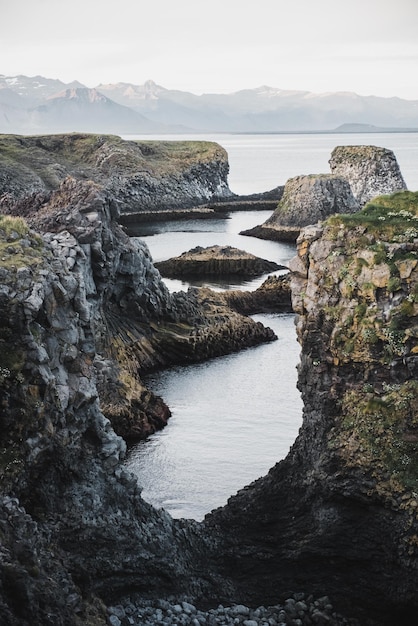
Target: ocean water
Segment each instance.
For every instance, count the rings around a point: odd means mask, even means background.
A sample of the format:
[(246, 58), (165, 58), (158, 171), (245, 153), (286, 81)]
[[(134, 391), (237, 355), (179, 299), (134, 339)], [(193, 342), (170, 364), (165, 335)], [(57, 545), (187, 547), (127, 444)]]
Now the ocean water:
[(296, 365), (298, 361), (299, 348), (295, 338), (293, 315), (261, 315), (255, 317), (272, 328), (278, 336), (277, 341), (194, 365), (171, 368), (147, 378), (147, 385), (164, 398), (173, 413), (165, 429), (134, 447), (129, 456), (127, 465), (137, 475), (144, 499), (159, 508), (164, 508), (174, 517), (182, 517), (200, 520), (211, 510), (226, 503), (228, 498), (238, 490), (264, 474), (280, 459), (284, 458), (295, 439), (301, 423), (302, 404), (296, 386)]
[(329, 173), (329, 161), (333, 148), (340, 145), (375, 145), (393, 150), (408, 188), (413, 191), (418, 191), (418, 133), (345, 133), (249, 134), (215, 134), (135, 136), (127, 136), (126, 138), (148, 139), (199, 140), (216, 141), (227, 150), (230, 168), (229, 185), (232, 191), (238, 194), (250, 194), (269, 190), (284, 184), (288, 178), (298, 175), (306, 174)]
[[(158, 508), (163, 508), (173, 516), (200, 520), (211, 510), (226, 503), (235, 492), (266, 473), (275, 463), (284, 458), (296, 437), (302, 421), (302, 403), (296, 385), (300, 347), (296, 339), (293, 315), (257, 315), (255, 318), (276, 331), (278, 341), (192, 366), (176, 367), (157, 373), (147, 379), (149, 387), (164, 398), (172, 412), (168, 427), (131, 449), (126, 465), (137, 477), (144, 498)], [(345, 135), (208, 135), (192, 137), (217, 141), (228, 150), (230, 168), (229, 185), (234, 192), (244, 194), (268, 190), (299, 174), (322, 173), (329, 171), (328, 162), (332, 149), (337, 145), (367, 144), (390, 148), (394, 151), (409, 189), (418, 191), (418, 134), (411, 133)], [(264, 222), (271, 212), (232, 212), (227, 218), (216, 220), (193, 220), (142, 225), (138, 234), (148, 245), (155, 261), (166, 259), (198, 245), (231, 245), (285, 265), (295, 253), (294, 245), (260, 240), (239, 235), (239, 231)], [(263, 276), (255, 280), (230, 284), (219, 280), (200, 283), (215, 289), (255, 289), (267, 276)], [(183, 281), (165, 280), (171, 291), (186, 290), (191, 284)]]

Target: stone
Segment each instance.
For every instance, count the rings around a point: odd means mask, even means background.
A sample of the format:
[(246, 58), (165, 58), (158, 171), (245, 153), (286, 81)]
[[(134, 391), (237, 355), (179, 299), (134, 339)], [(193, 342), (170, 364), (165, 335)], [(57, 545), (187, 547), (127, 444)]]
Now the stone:
[(385, 195), (400, 191), (406, 190), (407, 188), (401, 173), (394, 152), (388, 149), (374, 146), (363, 146), (339, 146), (333, 149), (329, 163), (331, 171), (334, 175), (342, 177), (348, 181), (354, 196), (361, 207), (374, 197), (381, 195)]
[[(296, 330), (302, 347), (297, 381), (304, 400), (304, 422), (287, 457), (200, 522), (176, 520), (145, 502), (135, 481), (122, 469), (127, 445), (111, 424), (136, 416), (138, 423), (125, 428), (144, 434), (160, 427), (161, 406), (141, 382), (142, 372), (187, 360), (193, 362), (274, 339), (270, 330), (231, 309), (219, 295), (208, 289), (191, 289), (187, 293), (169, 294), (143, 245), (132, 242), (116, 222), (112, 194), (94, 180), (66, 178), (58, 189), (46, 191), (34, 173), (25, 195), (7, 207), (24, 213), (44, 245), (29, 278), (11, 267), (1, 273), (0, 309), (1, 373), (0, 449), (1, 621), (8, 624), (85, 623), (104, 624), (109, 616), (105, 604), (139, 606), (137, 623), (153, 625), (156, 614), (169, 623), (204, 619), (210, 624), (244, 619), (257, 622), (248, 606), (272, 606), (271, 619), (285, 622), (277, 598), (299, 588), (309, 593), (309, 620), (330, 618), (337, 624), (349, 623), (336, 610), (382, 625), (412, 621), (418, 609), (417, 536), (414, 451), (418, 368), (416, 318), (417, 266), (399, 267), (394, 262), (415, 257), (414, 241), (404, 240), (405, 230), (386, 243), (389, 230), (379, 230), (379, 263), (368, 253), (376, 251), (376, 235), (361, 228), (326, 223), (302, 232), (298, 240), (300, 272), (289, 277), (299, 300)], [(54, 148), (72, 155), (82, 145), (93, 153), (107, 143), (105, 137), (50, 137), (8, 140), (25, 148), (25, 158)], [(398, 286), (365, 287), (364, 261), (370, 271), (380, 264)], [(71, 270), (58, 252), (63, 247), (76, 250), (76, 264)], [(301, 597), (295, 594), (285, 605), (298, 621)], [(185, 614), (185, 598), (190, 606), (218, 606), (205, 613)], [(233, 614), (229, 604), (239, 599), (246, 614)], [(160, 597), (171, 599), (168, 611), (152, 605)], [(92, 222), (85, 216), (95, 211), (100, 218)], [(117, 614), (110, 615), (115, 625), (122, 621)], [(62, 284), (65, 294), (52, 286)]]
[(353, 195), (349, 183), (342, 177), (336, 175), (318, 174), (319, 175), (299, 176), (289, 179), (285, 186), (283, 196), (273, 213), (262, 225), (240, 233), (255, 236), (262, 237), (262, 231), (266, 230), (266, 238), (278, 240), (296, 240), (301, 228), (318, 222), (333, 214), (340, 213), (351, 213), (359, 210), (359, 205)]

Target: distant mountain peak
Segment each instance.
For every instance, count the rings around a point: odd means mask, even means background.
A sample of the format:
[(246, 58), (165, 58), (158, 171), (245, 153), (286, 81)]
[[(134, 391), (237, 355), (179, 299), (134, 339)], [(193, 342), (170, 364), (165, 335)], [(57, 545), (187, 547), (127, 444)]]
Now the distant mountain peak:
[(59, 92), (47, 98), (47, 100), (63, 99), (70, 100), (77, 100), (81, 102), (87, 102), (92, 103), (101, 102), (105, 102), (109, 99), (94, 88), (80, 87), (72, 87)]
[(214, 93), (197, 95), (189, 92), (163, 87), (150, 78), (140, 85), (125, 82), (102, 84), (90, 89), (76, 81), (69, 83), (40, 76), (29, 77), (21, 75), (11, 76), (0, 75), (0, 132), (38, 132), (42, 129), (64, 132), (67, 128), (87, 131), (138, 133), (199, 132), (275, 132), (332, 131), (343, 124), (343, 132), (352, 132), (356, 128), (418, 128), (418, 101), (410, 101), (399, 98), (383, 98), (375, 96), (363, 96), (348, 91), (316, 93), (310, 91), (282, 89), (265, 84), (253, 89), (246, 89), (227, 94)]
[(162, 92), (168, 91), (156, 83), (152, 80), (148, 80), (142, 85), (133, 85), (135, 84), (121, 82), (113, 84), (101, 84), (96, 88), (101, 92), (109, 93), (109, 97), (117, 101), (125, 103), (125, 99), (133, 103), (136, 101), (151, 100), (157, 100)]

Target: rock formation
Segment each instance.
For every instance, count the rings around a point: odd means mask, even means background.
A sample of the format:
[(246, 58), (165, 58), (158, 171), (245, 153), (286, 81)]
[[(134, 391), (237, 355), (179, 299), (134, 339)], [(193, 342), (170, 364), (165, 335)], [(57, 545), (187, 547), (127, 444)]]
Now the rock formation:
[(406, 186), (399, 168), (395, 155), (391, 150), (374, 146), (338, 146), (333, 151), (329, 162), (331, 171), (334, 175), (344, 177), (349, 183), (353, 194), (360, 206), (364, 206), (367, 202), (376, 196), (393, 193), (397, 191), (406, 190)]
[(289, 313), (293, 312), (291, 300), (290, 281), (290, 275), (286, 274), (282, 276), (269, 276), (255, 291), (226, 290), (222, 295), (224, 300), (229, 307), (238, 312), (245, 315), (252, 315), (258, 313), (267, 313), (274, 312)]
[(177, 278), (215, 276), (239, 276), (245, 278), (253, 277), (278, 270), (287, 268), (274, 262), (263, 259), (245, 251), (228, 246), (217, 245), (204, 248), (200, 246), (183, 253), (179, 256), (155, 263), (155, 266), (163, 276)]
[(64, 179), (70, 176), (78, 180), (92, 180), (106, 190), (119, 207), (120, 212), (138, 212), (192, 207), (211, 201), (234, 197), (227, 184), (229, 167), (226, 151), (214, 142), (182, 142), (126, 141), (116, 136), (73, 133), (66, 135), (51, 135), (27, 137), (8, 135), (0, 136), (0, 196), (3, 196), (0, 209), (21, 199), (34, 204), (40, 193), (43, 202), (46, 193), (57, 189)]
[(240, 234), (278, 241), (295, 241), (302, 227), (316, 223), (335, 213), (353, 213), (375, 196), (392, 193), (406, 189), (395, 155), (391, 150), (372, 146), (339, 146), (333, 150), (330, 161), (331, 175), (324, 174), (307, 176), (300, 176), (290, 179), (285, 186), (283, 196), (272, 215), (262, 224)]
[(376, 199), (357, 214), (330, 217), (323, 225), (306, 227), (298, 239), (298, 254), (291, 263), (293, 305), (297, 315), (297, 330), (302, 349), (298, 380), (304, 402), (304, 421), (299, 436), (287, 457), (263, 477), (230, 499), (227, 506), (206, 517), (206, 523), (224, 538), (220, 560), (228, 577), (240, 571), (238, 583), (243, 598), (270, 602), (280, 589), (328, 593), (347, 614), (356, 614), (362, 624), (408, 623), (414, 620), (418, 606), (417, 582), (418, 492), (417, 446), (418, 420), (417, 385), (418, 363), (417, 329), (418, 313), (418, 194), (406, 192)]
[[(40, 232), (45, 232), (45, 263), (49, 247), (56, 258), (55, 265), (62, 259), (63, 265), (56, 279), (64, 303), (69, 307), (77, 306), (76, 313), (89, 327), (91, 349), (94, 353), (98, 387), (103, 411), (111, 420), (117, 432), (129, 440), (146, 436), (166, 423), (169, 413), (167, 407), (145, 389), (140, 380), (140, 374), (155, 367), (181, 362), (192, 362), (238, 349), (243, 344), (253, 345), (257, 342), (274, 339), (274, 333), (218, 303), (216, 294), (203, 293), (197, 290), (170, 295), (153, 264), (146, 246), (139, 239), (129, 239), (117, 224), (117, 207), (94, 182), (78, 182), (69, 177), (33, 215), (27, 215), (28, 222)], [(67, 344), (76, 343), (75, 335), (56, 320), (64, 307), (54, 303), (48, 324), (53, 328), (58, 324)], [(33, 288), (33, 292), (43, 294), (50, 291), (48, 268)], [(69, 392), (65, 374), (60, 374), (63, 395)], [(41, 296), (36, 306), (43, 306)], [(65, 287), (71, 281), (71, 291)]]
[[(179, 362), (200, 360), (276, 338), (271, 330), (229, 309), (213, 291), (197, 290), (171, 295), (162, 282), (144, 243), (129, 239), (117, 224), (117, 205), (97, 183), (69, 178), (30, 214), (27, 202), (26, 217), (35, 233), (20, 216), (0, 216), (0, 337), (1, 345), (0, 368), (0, 470), (2, 486), (0, 501), (0, 537), (2, 541), (0, 571), (0, 622), (19, 625), (104, 623), (104, 608), (97, 595), (108, 600), (131, 587), (151, 593), (153, 588), (163, 595), (193, 587), (212, 587), (204, 573), (200, 584), (186, 563), (192, 535), (186, 540), (182, 526), (142, 502), (135, 479), (123, 471), (121, 464), (126, 452), (126, 443), (112, 428), (127, 439), (142, 438), (166, 422), (168, 410), (160, 398), (156, 398), (141, 384), (141, 374), (153, 367)], [(18, 202), (15, 209), (21, 212), (23, 204)]]
[(358, 210), (359, 206), (353, 196), (348, 182), (341, 177), (323, 174), (321, 175), (298, 176), (288, 180), (285, 186), (283, 196), (273, 214), (261, 225), (241, 233), (247, 235), (276, 240), (284, 240), (295, 241), (302, 227), (315, 223), (335, 213), (349, 213)]

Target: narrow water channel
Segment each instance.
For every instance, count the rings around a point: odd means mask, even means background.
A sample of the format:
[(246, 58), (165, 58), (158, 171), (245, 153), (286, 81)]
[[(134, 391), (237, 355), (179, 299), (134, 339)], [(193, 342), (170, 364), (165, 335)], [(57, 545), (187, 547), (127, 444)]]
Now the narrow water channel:
[[(146, 384), (169, 404), (172, 414), (167, 427), (132, 449), (126, 466), (137, 475), (144, 499), (159, 508), (163, 508), (176, 518), (182, 517), (200, 520), (212, 509), (225, 504), (228, 498), (238, 490), (266, 473), (276, 462), (285, 457), (301, 426), (302, 404), (296, 386), (297, 374), (296, 369), (300, 350), (296, 338), (293, 315), (274, 314), (253, 316), (259, 321), (272, 328), (278, 337), (277, 341), (199, 364), (171, 368), (146, 378)], [(233, 212), (228, 219), (177, 222), (142, 225), (138, 235), (148, 244), (154, 261), (170, 258), (197, 245), (232, 245), (285, 265), (295, 252), (295, 246), (241, 236), (239, 232), (265, 220), (272, 212)], [(204, 281), (206, 285), (216, 289), (255, 289), (267, 276), (251, 281), (243, 281), (232, 284), (219, 281)], [(187, 290), (189, 283), (166, 280), (171, 291)]]

